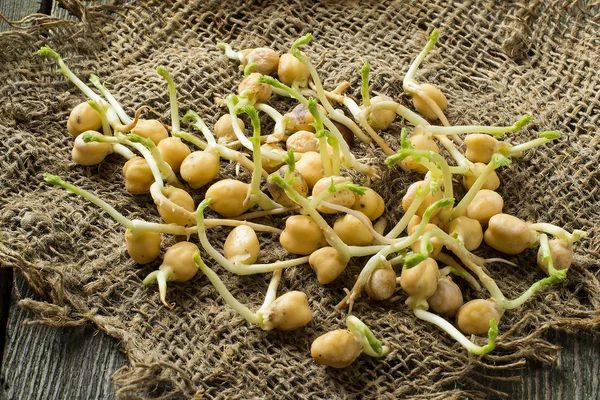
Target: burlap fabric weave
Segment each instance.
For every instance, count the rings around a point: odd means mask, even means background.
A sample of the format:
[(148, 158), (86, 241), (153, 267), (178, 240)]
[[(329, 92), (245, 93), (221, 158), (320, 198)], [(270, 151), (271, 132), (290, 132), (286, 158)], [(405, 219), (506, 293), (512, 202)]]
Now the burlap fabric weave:
[[(118, 340), (131, 363), (113, 376), (118, 395), (124, 398), (353, 398), (372, 397), (441, 399), (485, 396), (490, 392), (480, 386), (475, 373), (489, 367), (513, 369), (528, 358), (552, 363), (558, 348), (540, 338), (546, 329), (598, 330), (600, 299), (598, 264), (599, 172), (600, 136), (598, 132), (600, 50), (598, 16), (587, 2), (560, 1), (544, 2), (458, 1), (396, 2), (267, 2), (141, 1), (115, 7), (84, 7), (76, 0), (62, 1), (82, 21), (63, 25), (46, 18), (32, 19), (35, 26), (0, 35), (0, 152), (0, 266), (15, 268), (46, 301), (24, 300), (22, 305), (39, 312), (39, 322), (59, 326), (91, 323)], [(308, 266), (285, 271), (280, 293), (294, 289), (307, 292), (315, 319), (307, 327), (291, 333), (265, 332), (250, 326), (225, 304), (201, 274), (187, 284), (169, 284), (168, 298), (177, 305), (173, 310), (160, 306), (156, 287), (144, 287), (140, 281), (159, 264), (137, 267), (126, 254), (123, 238), (124, 229), (89, 202), (43, 183), (42, 174), (48, 171), (92, 191), (130, 217), (160, 221), (149, 197), (128, 195), (122, 183), (121, 160), (113, 156), (94, 168), (77, 166), (70, 159), (72, 139), (64, 127), (69, 111), (85, 97), (59, 74), (53, 63), (34, 54), (41, 45), (50, 44), (83, 80), (96, 72), (130, 112), (145, 103), (168, 115), (168, 99), (164, 82), (154, 71), (159, 64), (168, 68), (177, 84), (182, 113), (193, 108), (211, 125), (223, 112), (212, 101), (233, 91), (240, 77), (239, 70), (214, 45), (223, 40), (238, 48), (270, 46), (283, 53), (301, 35), (311, 31), (315, 37), (305, 51), (318, 66), (327, 88), (347, 79), (357, 95), (360, 65), (367, 60), (373, 68), (371, 89), (409, 105), (401, 89), (403, 76), (434, 26), (440, 29), (440, 41), (422, 66), (417, 78), (440, 85), (451, 102), (446, 114), (452, 124), (511, 124), (523, 114), (533, 115), (534, 123), (509, 139), (515, 143), (529, 140), (540, 130), (559, 130), (565, 135), (556, 143), (531, 151), (499, 174), (507, 211), (522, 218), (587, 230), (590, 236), (576, 245), (576, 256), (567, 281), (538, 295), (519, 309), (505, 313), (496, 352), (484, 357), (471, 356), (440, 330), (414, 319), (401, 294), (394, 302), (377, 303), (361, 298), (353, 311), (394, 349), (385, 359), (363, 358), (344, 370), (325, 369), (313, 362), (308, 352), (313, 339), (326, 331), (343, 327), (344, 314), (336, 313), (333, 308), (353, 282), (363, 260), (357, 260), (334, 285), (320, 286)], [(517, 295), (542, 276), (535, 264), (534, 250), (519, 257), (520, 267), (494, 266), (489, 269), (507, 295)], [(235, 277), (213, 265), (235, 296), (254, 310), (261, 304), (270, 276)], [(395, 223), (403, 190), (419, 176), (384, 167), (381, 180), (372, 184), (385, 196), (388, 216)], [(261, 234), (265, 263), (283, 256), (275, 236)], [(382, 152), (365, 146), (356, 149), (359, 155), (370, 157), (370, 163), (382, 165)], [(209, 238), (218, 247), (222, 245), (228, 229), (210, 229)], [(394, 147), (403, 121), (399, 120), (385, 135)], [(235, 175), (235, 167), (224, 164), (222, 176)], [(271, 102), (282, 111), (292, 104), (275, 100)], [(282, 226), (281, 218), (262, 221)], [(164, 237), (164, 247), (177, 239)], [(467, 296), (486, 296), (468, 290)]]

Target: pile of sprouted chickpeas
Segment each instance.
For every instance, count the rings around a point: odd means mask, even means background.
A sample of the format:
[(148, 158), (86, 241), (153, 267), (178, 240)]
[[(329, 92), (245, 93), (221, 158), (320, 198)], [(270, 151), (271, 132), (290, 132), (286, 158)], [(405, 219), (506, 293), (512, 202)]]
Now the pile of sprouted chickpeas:
[[(507, 127), (473, 126), (451, 126), (443, 113), (449, 102), (438, 87), (415, 80), (417, 69), (436, 42), (439, 32), (433, 31), (427, 44), (411, 65), (403, 81), (404, 92), (411, 97), (416, 112), (385, 96), (369, 96), (369, 64), (362, 66), (361, 104), (345, 93), (349, 85), (345, 81), (329, 92), (323, 86), (315, 67), (300, 49), (312, 39), (310, 34), (298, 39), (283, 56), (268, 47), (236, 51), (223, 42), (218, 44), (228, 58), (239, 62), (244, 75), (235, 94), (230, 94), (220, 103), (226, 110), (212, 130), (191, 110), (181, 120), (202, 136), (181, 130), (175, 84), (165, 68), (156, 69), (166, 82), (170, 99), (171, 125), (167, 126), (155, 119), (140, 119), (141, 107), (132, 118), (94, 74), (89, 78), (99, 95), (73, 74), (56, 52), (46, 46), (38, 54), (55, 59), (60, 71), (90, 99), (72, 109), (66, 128), (75, 139), (71, 158), (79, 165), (96, 165), (113, 152), (127, 160), (122, 168), (126, 189), (134, 195), (151, 195), (164, 224), (128, 218), (93, 194), (47, 173), (44, 180), (90, 200), (125, 227), (126, 250), (136, 263), (148, 264), (161, 254), (161, 235), (176, 235), (188, 238), (166, 249), (161, 266), (144, 279), (145, 286), (157, 282), (161, 301), (166, 305), (167, 282), (186, 282), (202, 271), (228, 305), (249, 322), (265, 330), (291, 330), (303, 327), (313, 319), (306, 294), (297, 290), (276, 296), (283, 269), (309, 264), (321, 284), (327, 285), (343, 273), (352, 257), (369, 257), (356, 281), (336, 309), (351, 308), (364, 290), (372, 301), (390, 300), (400, 285), (415, 316), (440, 328), (473, 354), (492, 352), (503, 312), (519, 307), (545, 286), (563, 281), (572, 262), (574, 242), (585, 234), (581, 231), (569, 232), (552, 224), (527, 222), (502, 212), (504, 199), (495, 191), (500, 183), (495, 169), (510, 166), (512, 157), (559, 138), (558, 132), (543, 132), (534, 140), (515, 145), (498, 139), (505, 133), (518, 131), (531, 120), (528, 116)], [(346, 328), (327, 332), (313, 341), (311, 353), (316, 362), (336, 368), (348, 367), (362, 352), (377, 358), (390, 352), (361, 320), (351, 315), (346, 320)], [(492, 262), (513, 263), (499, 258), (485, 259), (472, 253), (484, 242), (496, 250), (513, 255), (538, 246), (537, 264), (546, 275), (516, 299), (506, 298), (485, 267)], [(355, 184), (343, 172), (353, 169), (374, 178), (380, 168), (396, 168), (424, 173), (423, 179), (408, 187), (402, 200), (403, 216), (396, 225), (387, 230), (384, 200), (375, 190)], [(198, 245), (217, 264), (234, 275), (273, 273), (263, 304), (256, 312), (236, 300), (215, 272), (202, 261)], [(256, 230), (279, 234), (279, 244), (296, 258), (265, 264), (258, 263), (260, 246)], [(355, 135), (363, 144), (375, 143), (387, 155), (386, 166), (366, 165), (350, 152)], [(402, 129), (400, 150), (394, 152), (377, 132), (387, 129), (398, 115), (414, 127)], [(224, 158), (252, 172), (250, 184), (234, 179), (216, 180)], [(218, 226), (234, 227), (228, 235), (222, 253), (211, 244), (205, 230)], [(252, 218), (287, 213), (284, 230), (251, 222)], [(455, 279), (464, 279), (476, 292), (487, 291), (483, 298), (465, 302)], [(298, 105), (284, 115), (271, 105), (278, 96), (295, 98)], [(274, 120), (273, 132), (262, 136), (259, 112)], [(452, 183), (459, 176), (467, 192), (461, 200), (455, 199)], [(189, 190), (207, 187), (204, 200), (196, 207)], [(206, 207), (221, 215), (224, 219), (204, 219)], [(485, 345), (474, 344), (474, 337), (488, 335)], [(332, 227), (322, 215), (338, 215)], [(239, 117), (245, 114), (251, 123), (251, 131)], [(448, 152), (450, 161), (440, 154), (440, 145)]]

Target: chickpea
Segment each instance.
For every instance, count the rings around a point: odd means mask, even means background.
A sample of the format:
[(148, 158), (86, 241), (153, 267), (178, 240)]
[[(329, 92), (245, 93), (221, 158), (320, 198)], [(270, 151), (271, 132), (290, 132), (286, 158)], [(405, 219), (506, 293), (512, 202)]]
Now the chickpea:
[(238, 92), (240, 95), (244, 94), (257, 103), (264, 103), (271, 97), (272, 89), (270, 85), (259, 82), (258, 80), (262, 75), (259, 73), (252, 73), (242, 80), (238, 87)]
[(250, 227), (246, 225), (239, 225), (232, 230), (225, 241), (224, 248), (224, 256), (230, 261), (234, 263), (239, 262), (246, 264), (253, 264), (257, 261), (260, 249), (258, 238), (254, 230)]
[[(354, 204), (355, 200), (354, 192), (346, 189), (337, 192), (327, 197), (326, 201), (337, 205), (350, 208)], [(318, 195), (322, 192), (328, 190), (331, 185), (332, 179), (335, 185), (346, 182), (350, 182), (349, 178), (338, 176), (322, 177), (314, 186), (312, 192), (313, 197)], [(326, 214), (336, 214), (338, 211), (332, 209), (319, 204), (316, 210)]]
[(435, 293), (427, 299), (427, 301), (431, 309), (438, 314), (448, 317), (454, 317), (463, 304), (463, 296), (459, 286), (447, 277), (442, 277), (438, 279), (437, 286)]
[[(420, 89), (422, 89), (426, 94), (426, 95), (434, 101), (442, 111), (446, 108), (448, 104), (448, 100), (439, 88), (432, 84), (426, 83), (420, 85)], [(418, 95), (414, 94), (412, 98), (415, 109), (422, 115), (426, 118), (434, 120), (438, 119), (437, 114), (429, 106), (425, 100)]]
[(163, 140), (169, 137), (166, 128), (157, 120), (152, 119), (150, 120), (138, 120), (136, 125), (130, 132), (151, 140), (157, 145)]
[[(285, 207), (291, 207), (297, 204), (287, 196), (284, 189), (275, 183), (271, 182), (267, 182), (267, 188), (275, 201)], [(295, 179), (292, 185), (294, 190), (304, 197), (306, 197), (308, 193), (308, 186), (302, 175), (295, 169), (292, 174), (293, 179)], [(284, 164), (276, 173), (284, 179), (289, 167)]]
[(466, 213), (467, 217), (478, 220), (483, 228), (487, 228), (490, 217), (502, 213), (502, 209), (504, 204), (503, 200), (500, 194), (492, 190), (486, 189), (481, 189), (475, 196), (467, 208)]
[[(553, 239), (548, 241), (552, 260), (553, 268), (556, 270), (564, 270), (571, 267), (573, 256), (573, 247), (566, 241), (559, 239)], [(540, 247), (537, 257), (537, 264), (548, 276), (548, 264), (543, 259), (543, 254)]]
[[(429, 256), (433, 257), (437, 256), (442, 249), (444, 245), (442, 240), (437, 237), (433, 237), (430, 241), (431, 246), (432, 245), (433, 249)], [(417, 221), (415, 218), (418, 218), (418, 222), (415, 225), (408, 227), (408, 234), (410, 235), (414, 233), (418, 229), (418, 225), (420, 224), (421, 218), (415, 215), (411, 219), (411, 221)], [(416, 253), (420, 251), (421, 237), (411, 245), (412, 250)], [(427, 223), (425, 227), (425, 232), (430, 231), (435, 229), (439, 229), (437, 225), (431, 223)]]
[(174, 172), (179, 173), (181, 165), (185, 158), (191, 154), (189, 147), (183, 143), (181, 139), (176, 137), (169, 137), (162, 140), (157, 146), (163, 160), (169, 164)]
[(247, 55), (245, 55), (247, 65), (256, 64), (256, 65), (252, 71), (259, 73), (263, 75), (270, 75), (278, 70), (279, 60), (279, 55), (273, 50), (269, 48), (255, 48), (250, 51)]
[(365, 290), (370, 298), (374, 300), (386, 300), (391, 298), (396, 288), (397, 277), (395, 272), (388, 264), (387, 266), (381, 267), (374, 270), (365, 285)]
[(320, 154), (316, 152), (306, 152), (301, 156), (300, 160), (296, 161), (296, 169), (304, 178), (309, 188), (313, 188), (316, 183), (325, 176), (324, 168)]
[[(214, 133), (217, 139), (217, 142), (221, 144), (232, 142), (237, 140), (232, 124), (230, 114), (223, 114), (217, 121), (214, 127)], [(237, 120), (242, 132), (244, 131), (245, 127), (243, 120), (237, 117)]]
[(292, 149), (295, 153), (318, 152), (319, 150), (319, 140), (316, 138), (315, 133), (308, 131), (297, 131), (288, 137), (286, 142), (286, 146), (288, 150)]
[[(405, 212), (407, 211), (414, 200), (417, 196), (417, 190), (421, 187), (423, 187), (429, 183), (425, 181), (417, 181), (410, 185), (407, 191), (402, 200), (402, 207)], [(422, 217), (426, 210), (430, 205), (443, 198), (443, 194), (440, 189), (435, 195), (433, 193), (429, 192), (417, 210), (416, 214)], [(441, 209), (437, 209), (432, 212), (431, 217), (435, 216)]]
[(248, 208), (244, 203), (248, 193), (249, 185), (240, 181), (233, 179), (224, 179), (215, 183), (209, 187), (204, 197), (212, 199), (208, 207), (225, 217), (233, 217), (238, 216), (245, 212)]
[[(387, 129), (396, 118), (396, 112), (393, 110), (388, 110), (383, 109), (379, 110), (376, 110), (368, 115), (368, 122), (371, 127), (375, 130), (382, 130)], [(375, 96), (370, 99), (370, 104), (375, 104), (386, 101), (391, 101), (392, 99), (386, 96)]]
[(348, 263), (341, 256), (337, 250), (332, 247), (323, 247), (311, 253), (309, 260), (309, 264), (316, 274), (319, 282), (324, 285), (333, 282), (345, 269)]
[(385, 204), (383, 198), (374, 190), (368, 187), (364, 195), (361, 195), (355, 192), (355, 201), (352, 207), (352, 209), (359, 211), (366, 215), (372, 222), (381, 216), (385, 210)]
[(194, 262), (193, 257), (194, 253), (198, 251), (198, 247), (194, 244), (190, 242), (179, 242), (168, 249), (165, 253), (163, 262), (159, 269), (172, 268), (172, 273), (168, 281), (186, 282), (193, 278), (197, 272), (197, 268)]
[(306, 66), (290, 53), (285, 53), (280, 58), (278, 68), (278, 76), (280, 81), (286, 85), (304, 88), (308, 86), (308, 80), (310, 77), (310, 72)]
[(189, 212), (176, 209), (168, 204), (157, 204), (159, 213), (163, 220), (167, 223), (172, 223), (183, 226), (194, 226), (196, 221), (194, 213), (195, 209), (193, 198), (185, 190), (170, 186), (166, 186), (163, 190), (164, 196), (173, 203), (181, 207)]
[(470, 251), (477, 249), (483, 240), (483, 231), (481, 225), (478, 220), (464, 216), (460, 216), (449, 223), (447, 227), (447, 232), (452, 236), (458, 235), (463, 242), (465, 248)]
[(95, 142), (89, 142), (87, 143), (83, 141), (84, 132), (75, 139), (72, 151), (72, 158), (75, 163), (86, 166), (96, 165), (102, 162), (108, 154), (112, 153), (112, 145), (107, 143)]
[(362, 340), (356, 337), (349, 330), (335, 330), (326, 333), (318, 337), (311, 345), (311, 355), (316, 362), (320, 364), (335, 368), (343, 368), (348, 366), (354, 362), (362, 352), (363, 345)]
[[(409, 140), (416, 150), (432, 151), (435, 153), (439, 154), (439, 148), (433, 139), (432, 134), (415, 134), (410, 137)], [(410, 156), (400, 161), (399, 165), (405, 170), (412, 170), (418, 172), (425, 173), (429, 172), (427, 168), (421, 164), (417, 162)]]
[(497, 214), (490, 218), (488, 227), (484, 235), (484, 239), (487, 244), (497, 250), (509, 254), (516, 254), (520, 253), (526, 249), (534, 246), (537, 242), (537, 235), (535, 231), (531, 230), (526, 222), (516, 217), (506, 214)]
[(466, 136), (464, 141), (466, 146), (465, 156), (472, 162), (487, 163), (491, 161), (493, 154), (499, 151), (502, 145), (496, 138), (488, 134), (470, 134)]
[(266, 143), (262, 145), (261, 144), (261, 148), (272, 152), (276, 154), (281, 154), (282, 158), (281, 161), (274, 160), (263, 157), (261, 158), (262, 162), (263, 169), (269, 173), (271, 173), (279, 169), (284, 162), (283, 157), (286, 153), (284, 149), (275, 143)]
[(187, 156), (181, 163), (180, 170), (181, 177), (187, 182), (192, 189), (197, 189), (207, 184), (217, 176), (220, 170), (220, 159), (219, 155), (209, 151), (194, 151)]
[[(313, 132), (316, 130), (312, 125), (315, 121), (313, 116), (305, 106), (299, 103), (293, 110), (285, 115), (287, 119), (286, 129), (293, 132), (302, 131), (308, 131)], [(326, 112), (322, 108), (321, 112)], [(318, 105), (319, 108), (323, 106)]]
[(459, 309), (456, 316), (456, 322), (460, 330), (465, 334), (469, 334), (482, 336), (486, 335), (489, 329), (489, 324), (492, 319), (494, 319), (498, 325), (503, 313), (495, 301), (491, 300), (476, 299), (468, 302)]
[(126, 230), (125, 236), (127, 252), (134, 261), (139, 264), (147, 264), (152, 262), (159, 256), (161, 249), (161, 237), (159, 233), (155, 232), (135, 232), (129, 229)]
[[(338, 218), (334, 223), (333, 229), (334, 231), (344, 243), (350, 246), (365, 246), (370, 245), (373, 241), (373, 235), (370, 229), (363, 224), (358, 218), (349, 214), (347, 214), (342, 217)], [(369, 219), (369, 223), (372, 229), (372, 225)]]
[(145, 194), (149, 192), (151, 186), (154, 182), (154, 177), (150, 167), (144, 158), (136, 156), (127, 161), (124, 165), (122, 170), (125, 180), (125, 186), (128, 192), (135, 194)]
[(67, 130), (74, 138), (86, 131), (98, 131), (102, 126), (102, 122), (100, 114), (96, 111), (86, 102), (82, 102), (73, 108), (67, 120)]
[(287, 218), (285, 228), (280, 236), (280, 243), (289, 253), (303, 255), (309, 255), (318, 249), (328, 244), (323, 233), (316, 222), (309, 216), (295, 215)]
[(269, 322), (277, 329), (285, 331), (297, 329), (308, 324), (312, 319), (312, 313), (309, 306), (306, 293), (298, 291), (291, 291), (279, 297), (273, 302), (264, 315), (265, 322)]
[[(463, 185), (467, 190), (470, 189), (486, 167), (486, 164), (480, 163), (474, 163), (471, 168), (467, 173), (463, 175)], [(481, 189), (496, 190), (500, 186), (500, 182), (498, 177), (495, 171), (493, 170), (484, 183)]]
[(402, 288), (409, 296), (423, 299), (427, 299), (435, 293), (437, 286), (438, 274), (439, 272), (437, 262), (432, 258), (428, 258), (410, 269), (403, 268), (401, 275), (400, 283)]

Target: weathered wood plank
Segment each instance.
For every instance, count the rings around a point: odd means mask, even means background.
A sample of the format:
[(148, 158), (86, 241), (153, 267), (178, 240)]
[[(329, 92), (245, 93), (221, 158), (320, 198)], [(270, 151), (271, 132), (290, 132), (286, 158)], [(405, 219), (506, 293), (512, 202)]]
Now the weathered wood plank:
[[(104, 334), (97, 334), (92, 326), (59, 329), (40, 326), (22, 326), (24, 319), (35, 317), (28, 312), (20, 309), (16, 304), (16, 299), (13, 290), (12, 303), (9, 317), (5, 356), (0, 375), (0, 399), (5, 400), (36, 399), (100, 399), (115, 398), (115, 393), (110, 377), (114, 371), (127, 363), (125, 356), (119, 351), (117, 341)], [(32, 292), (21, 279), (17, 278), (19, 291), (24, 296), (32, 296)]]
[(12, 287), (12, 269), (6, 268), (0, 268), (0, 365), (1, 365), (4, 353), (4, 348), (10, 303), (10, 295)]
[[(0, 3), (0, 13), (5, 16), (9, 20), (14, 21), (19, 20), (32, 13), (40, 12), (41, 6), (41, 0), (2, 0)], [(0, 32), (11, 30), (11, 26), (4, 21), (0, 21)]]

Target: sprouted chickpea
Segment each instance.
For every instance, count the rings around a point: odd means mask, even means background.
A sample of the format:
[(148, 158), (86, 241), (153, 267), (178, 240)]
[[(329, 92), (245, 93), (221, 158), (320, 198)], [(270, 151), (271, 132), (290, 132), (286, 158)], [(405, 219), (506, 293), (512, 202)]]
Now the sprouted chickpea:
[(122, 170), (124, 178), (125, 186), (128, 192), (138, 195), (149, 193), (151, 185), (155, 182), (151, 168), (143, 157), (135, 156), (125, 163)]
[[(440, 151), (431, 134), (425, 131), (420, 126), (416, 126), (414, 134), (408, 139), (414, 149), (424, 151), (430, 151), (439, 154)], [(428, 168), (421, 163), (409, 156), (402, 160), (399, 164), (403, 169), (424, 173), (428, 172)]]
[(319, 282), (324, 285), (333, 282), (344, 271), (347, 266), (347, 260), (344, 260), (343, 256), (333, 247), (323, 247), (316, 250), (310, 254), (309, 260), (309, 264), (316, 274)]
[[(387, 129), (396, 118), (396, 113), (394, 110), (384, 109), (379, 109), (369, 114), (368, 121), (369, 125), (375, 130), (383, 130)], [(386, 101), (391, 101), (392, 99), (386, 96), (375, 96), (370, 99), (370, 104), (375, 104), (380, 103)]]
[[(551, 257), (551, 261), (554, 269), (560, 271), (569, 269), (572, 263), (573, 257), (573, 248), (571, 243), (563, 239), (553, 239), (548, 241), (548, 246)], [(544, 254), (542, 247), (540, 246), (537, 257), (537, 265), (549, 276), (548, 262)]]
[[(292, 111), (284, 115), (286, 122), (286, 129), (293, 132), (302, 131), (307, 131), (314, 132), (315, 130), (313, 125), (315, 121), (313, 116), (303, 104), (299, 104), (293, 108)], [(322, 113), (326, 112), (322, 106), (318, 105), (319, 109)]]
[(78, 135), (74, 142), (72, 152), (72, 158), (75, 163), (86, 166), (96, 165), (104, 161), (107, 155), (111, 154), (113, 149), (112, 144), (96, 142), (85, 142), (83, 139), (85, 134), (95, 132), (93, 131), (88, 131)]
[(466, 146), (466, 150), (465, 155), (470, 161), (478, 163), (484, 163), (486, 164), (490, 162), (493, 154), (499, 152), (503, 144), (494, 137), (490, 135), (477, 133), (466, 135), (464, 142)]
[(278, 70), (280, 59), (276, 51), (269, 48), (255, 48), (244, 52), (245, 62), (241, 65), (251, 66), (250, 71), (259, 73), (263, 75), (271, 75)]
[(459, 328), (463, 333), (471, 335), (483, 335), (487, 333), (491, 322), (493, 319), (497, 325), (503, 315), (503, 311), (494, 300), (487, 300), (477, 299), (465, 303), (458, 311), (456, 315), (456, 322)]
[(345, 368), (351, 364), (363, 353), (373, 357), (382, 357), (388, 354), (391, 350), (388, 346), (384, 346), (364, 323), (354, 316), (349, 316), (346, 320), (347, 329), (330, 331), (318, 337), (311, 345), (311, 354), (314, 360), (318, 363), (329, 367), (338, 368)]
[(267, 84), (259, 82), (259, 77), (264, 76), (259, 73), (252, 73), (241, 81), (238, 87), (238, 93), (240, 96), (248, 98), (251, 104), (258, 103), (263, 103), (267, 101), (270, 97), (272, 92), (271, 86)]
[(405, 265), (402, 270), (400, 284), (402, 288), (406, 293), (409, 296), (406, 302), (413, 308), (424, 301), (435, 293), (437, 286), (439, 271), (437, 263), (434, 258), (428, 258), (413, 267), (409, 268)]
[(372, 225), (369, 219), (365, 219), (369, 222), (369, 226), (365, 226), (359, 218), (350, 214), (347, 214), (337, 219), (334, 223), (333, 229), (343, 242), (350, 246), (365, 246), (369, 245), (373, 242)]
[(161, 122), (160, 124), (158, 120), (151, 119), (147, 120), (139, 120), (136, 125), (131, 131), (132, 133), (151, 140), (157, 145), (163, 140), (168, 138), (168, 132)]
[(164, 139), (158, 143), (157, 147), (164, 161), (167, 162), (175, 173), (179, 173), (182, 162), (191, 154), (189, 147), (183, 143), (181, 139), (176, 137), (169, 137)]
[(284, 84), (296, 89), (299, 88), (307, 88), (310, 75), (310, 71), (305, 65), (290, 53), (286, 53), (281, 56), (279, 62), (278, 71), (277, 69), (279, 80)]
[(126, 248), (129, 255), (137, 264), (147, 264), (152, 262), (160, 255), (161, 247), (160, 248), (161, 240), (161, 235), (157, 232), (151, 232), (145, 231), (139, 232), (129, 229), (127, 229), (125, 234)]
[(188, 183), (192, 189), (197, 189), (204, 186), (216, 178), (220, 170), (220, 156), (210, 151), (194, 151), (187, 156), (182, 162), (179, 171), (182, 179)]
[(212, 200), (209, 207), (221, 215), (227, 217), (234, 217), (240, 215), (250, 208), (245, 203), (248, 191), (248, 184), (234, 179), (223, 179), (212, 184), (208, 189), (206, 193), (206, 198), (211, 198)]
[(67, 120), (67, 130), (74, 138), (86, 131), (98, 131), (102, 126), (102, 122), (100, 114), (96, 111), (86, 102), (82, 102), (73, 108)]
[(280, 243), (290, 254), (310, 255), (318, 249), (322, 247), (326, 246), (327, 242), (323, 233), (318, 225), (311, 216), (299, 215), (295, 215), (287, 218), (285, 228), (280, 236)]
[[(425, 211), (430, 205), (443, 198), (443, 194), (440, 190), (434, 194), (429, 190), (430, 182), (426, 181), (417, 181), (410, 185), (402, 199), (402, 208), (407, 213), (414, 201), (420, 200), (420, 195), (423, 191), (427, 191), (427, 193), (416, 210), (415, 214), (422, 217)], [(433, 218), (440, 210), (436, 210), (432, 216)]]
[(492, 190), (484, 189), (478, 191), (471, 202), (467, 207), (465, 215), (470, 218), (477, 220), (483, 228), (487, 228), (489, 220), (492, 216), (502, 213), (504, 202), (500, 194)]
[[(435, 257), (439, 254), (442, 249), (444, 245), (443, 241), (436, 237), (429, 239), (428, 244), (432, 246), (430, 254), (431, 257)], [(414, 215), (409, 222), (407, 229), (408, 234), (411, 235), (418, 229), (421, 221), (421, 217)], [(417, 253), (421, 247), (421, 242), (422, 236), (411, 245), (412, 250)], [(425, 225), (424, 232), (428, 232), (434, 230), (439, 229), (437, 225), (430, 223)]]
[(391, 298), (395, 292), (397, 281), (396, 273), (390, 264), (386, 263), (373, 271), (365, 285), (364, 290), (371, 299), (380, 301), (381, 300), (387, 300)]
[(368, 187), (363, 195), (355, 193), (355, 201), (351, 208), (355, 210), (359, 211), (366, 215), (371, 221), (374, 221), (380, 217), (384, 213), (385, 209), (385, 204), (383, 198), (374, 190)]
[(160, 300), (166, 307), (173, 308), (166, 301), (166, 294), (167, 282), (171, 281), (180, 282), (185, 282), (191, 280), (196, 274), (198, 270), (193, 259), (193, 255), (198, 251), (198, 247), (192, 243), (188, 242), (179, 242), (168, 249), (164, 256), (163, 262), (157, 271), (152, 272), (145, 278), (143, 282), (146, 286), (151, 284), (156, 280), (159, 287)]
[(483, 240), (483, 233), (481, 225), (478, 220), (470, 218), (465, 216), (461, 216), (451, 221), (446, 228), (447, 233), (461, 241), (467, 250), (472, 251), (479, 247)]
[(535, 246), (538, 241), (538, 236), (535, 231), (529, 228), (526, 222), (516, 217), (501, 213), (490, 218), (488, 227), (484, 235), (484, 239), (487, 244), (495, 249), (507, 254), (517, 254), (522, 252), (526, 249)]
[[(231, 118), (231, 114), (224, 114), (219, 118), (214, 126), (214, 133), (217, 139), (217, 143), (224, 144), (232, 142), (237, 140), (237, 138), (232, 125)], [(237, 118), (238, 124), (242, 132), (244, 131), (245, 125), (242, 119)]]
[[(477, 162), (473, 164), (469, 171), (463, 175), (463, 186), (468, 190), (474, 185), (477, 180), (486, 170), (487, 164)], [(495, 171), (490, 171), (482, 186), (481, 185), (482, 189), (495, 190), (500, 186), (500, 181)]]
[(448, 317), (454, 317), (463, 304), (463, 297), (462, 292), (457, 284), (453, 282), (451, 278), (447, 277), (440, 277), (438, 280), (436, 290), (433, 295), (428, 298), (427, 302), (430, 308), (437, 314)]
[[(296, 203), (289, 198), (283, 189), (274, 183), (271, 182), (267, 182), (267, 189), (276, 202), (284, 207), (289, 207), (296, 206)], [(308, 186), (303, 176), (299, 173), (297, 169), (294, 169), (294, 171), (290, 173), (290, 177), (285, 180), (293, 180), (292, 186), (298, 193), (304, 197), (308, 196)], [(274, 173), (276, 173), (284, 179), (288, 173), (289, 168), (286, 164)]]
[(230, 261), (234, 263), (254, 264), (257, 261), (260, 249), (260, 245), (255, 231), (250, 227), (245, 225), (241, 225), (234, 228), (227, 237), (223, 248), (225, 257)]
[(195, 221), (194, 212), (195, 208), (193, 199), (185, 190), (171, 186), (167, 186), (162, 189), (163, 196), (169, 201), (164, 203), (161, 198), (155, 198), (155, 203), (157, 206), (161, 218), (167, 223), (172, 223), (183, 226), (193, 226)]
[(321, 156), (318, 152), (305, 152), (301, 157), (296, 163), (296, 169), (304, 178), (309, 188), (313, 188), (317, 182), (321, 179), (325, 177), (325, 172)]
[[(312, 190), (313, 199), (318, 198), (318, 202), (325, 200), (334, 204), (349, 208), (352, 207), (355, 201), (355, 197), (354, 192), (350, 189), (343, 190), (332, 193), (331, 194), (329, 188), (333, 185), (344, 183), (351, 183), (349, 178), (338, 176), (331, 176), (329, 177), (325, 177), (316, 182)], [(317, 210), (326, 214), (335, 214), (337, 211), (317, 203)]]
[(319, 151), (319, 140), (316, 138), (315, 133), (308, 131), (297, 131), (288, 137), (286, 142), (286, 146), (288, 150), (292, 150), (296, 153), (316, 152)]

